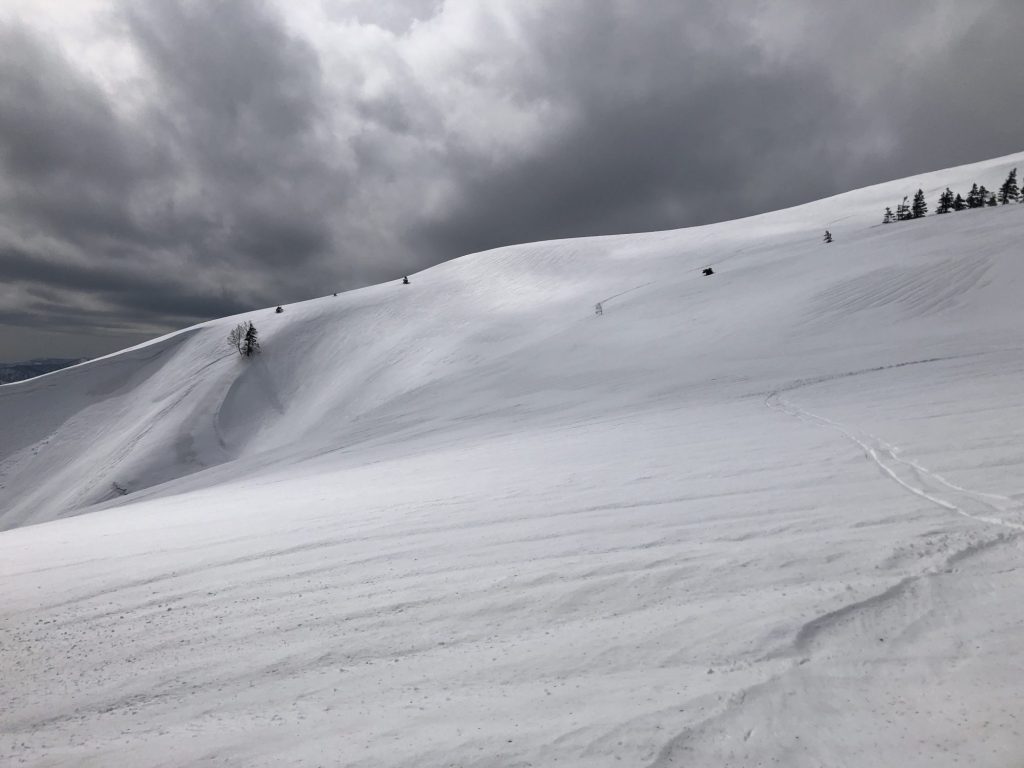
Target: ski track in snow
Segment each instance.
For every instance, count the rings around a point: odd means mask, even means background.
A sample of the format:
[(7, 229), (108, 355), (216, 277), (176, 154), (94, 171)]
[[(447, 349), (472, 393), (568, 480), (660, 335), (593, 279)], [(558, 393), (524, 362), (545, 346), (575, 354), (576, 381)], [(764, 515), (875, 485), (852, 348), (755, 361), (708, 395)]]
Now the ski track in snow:
[(934, 358), (912, 361), (826, 376), (808, 380), (800, 380), (769, 394), (765, 399), (766, 406), (783, 412), (800, 420), (834, 430), (861, 448), (866, 456), (880, 468), (883, 473), (906, 490), (943, 508), (973, 520), (1017, 531), (1024, 531), (1024, 522), (1007, 519), (1006, 514), (1019, 513), (1021, 507), (1012, 499), (1001, 495), (971, 490), (953, 483), (915, 461), (901, 457), (899, 449), (877, 436), (842, 424), (801, 407), (789, 399), (783, 398), (782, 394), (829, 381), (877, 373), (883, 371), (956, 359), (962, 356), (951, 358)]

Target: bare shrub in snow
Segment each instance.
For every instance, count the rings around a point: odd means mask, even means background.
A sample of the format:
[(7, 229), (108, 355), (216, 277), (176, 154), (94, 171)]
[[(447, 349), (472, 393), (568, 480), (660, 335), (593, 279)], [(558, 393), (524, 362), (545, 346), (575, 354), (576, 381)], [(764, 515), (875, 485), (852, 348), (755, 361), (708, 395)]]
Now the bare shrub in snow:
[(242, 345), (248, 325), (248, 323), (241, 323), (234, 327), (227, 338), (229, 344), (241, 355), (243, 355)]

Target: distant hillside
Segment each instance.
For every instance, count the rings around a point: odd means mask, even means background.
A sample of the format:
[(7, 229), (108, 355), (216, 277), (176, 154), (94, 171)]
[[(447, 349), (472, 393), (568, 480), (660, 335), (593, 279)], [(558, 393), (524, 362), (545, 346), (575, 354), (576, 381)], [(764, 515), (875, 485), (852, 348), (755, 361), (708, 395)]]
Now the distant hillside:
[(84, 358), (67, 359), (63, 358), (46, 358), (26, 361), (9, 363), (0, 362), (0, 385), (29, 379), (68, 367), (84, 361)]

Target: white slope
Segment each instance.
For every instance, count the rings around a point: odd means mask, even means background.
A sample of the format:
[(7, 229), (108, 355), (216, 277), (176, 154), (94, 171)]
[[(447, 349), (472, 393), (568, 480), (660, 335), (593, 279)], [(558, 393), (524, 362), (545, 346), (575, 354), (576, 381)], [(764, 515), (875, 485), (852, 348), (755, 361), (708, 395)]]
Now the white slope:
[[(997, 187), (1022, 154), (885, 184), (777, 213), (688, 230), (530, 244), (464, 257), (394, 283), (207, 323), (91, 363), (0, 389), (0, 566), (0, 765), (683, 766), (1018, 765), (1024, 756), (1018, 692), (1024, 687), (1021, 545), (1024, 403), (1021, 399), (1024, 206), (979, 210), (882, 227), (881, 211), (922, 186), (933, 205), (940, 188)], [(248, 362), (229, 350), (224, 337), (240, 319), (256, 323), (265, 352)]]

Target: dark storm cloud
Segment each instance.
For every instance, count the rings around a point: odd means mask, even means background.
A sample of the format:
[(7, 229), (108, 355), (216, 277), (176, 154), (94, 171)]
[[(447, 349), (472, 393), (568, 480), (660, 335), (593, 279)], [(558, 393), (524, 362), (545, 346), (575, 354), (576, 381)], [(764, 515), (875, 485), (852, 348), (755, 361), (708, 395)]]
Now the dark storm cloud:
[(22, 180), (43, 183), (55, 180), (88, 180), (112, 190), (124, 191), (139, 175), (142, 169), (131, 144), (125, 146), (120, 124), (101, 90), (74, 69), (58, 49), (22, 26), (11, 24), (0, 28), (0, 60), (3, 76), (0, 80), (0, 134), (4, 138), (0, 146), (6, 174)]
[(73, 68), (59, 50), (23, 26), (0, 26), (0, 156), (7, 188), (6, 202), (13, 210), (11, 225), (37, 228), (51, 236), (74, 240), (95, 237), (139, 236), (127, 203), (138, 183), (159, 167), (160, 157), (118, 120), (102, 92)]
[[(246, 2), (193, 3), (159, 2), (128, 6), (123, 19), (149, 75), (143, 108), (129, 118), (119, 114), (111, 98), (74, 68), (65, 53), (25, 26), (10, 25), (0, 31), (0, 149), (5, 177), (0, 190), (13, 213), (0, 231), (0, 279), (36, 300), (3, 317), (9, 325), (40, 325), (47, 316), (87, 334), (89, 325), (119, 324), (127, 330), (174, 326), (280, 300), (309, 296), (312, 282), (330, 275), (322, 261), (333, 252), (329, 210), (343, 201), (347, 180), (324, 159), (330, 149), (315, 134), (323, 118), (318, 58), (306, 44), (286, 34), (280, 19), (265, 5)], [(62, 288), (60, 295), (40, 293), (42, 286)]]
[(243, 0), (116, 0), (103, 34), (131, 52), (133, 76), (105, 83), (96, 68), (29, 20), (0, 26), (0, 357), (89, 354), (205, 318), (308, 297), (392, 277), (472, 251), (537, 239), (678, 227), (782, 207), (897, 176), (1018, 151), (1024, 92), (1024, 7), (1014, 0), (863, 2), (779, 0), (740, 4), (695, 0), (636, 3), (615, 0), (503, 3), (486, 0), (328, 0), (315, 4)]
[(1024, 149), (1024, 79), (1018, 75), (1024, 71), (1024, 7), (1020, 3), (1007, 2), (997, 4), (978, 22), (966, 28), (960, 37), (943, 50), (941, 59), (916, 68), (914, 77), (894, 78), (894, 88), (888, 104), (890, 110), (898, 116), (898, 131), (918, 166), (948, 157), (948, 164), (971, 162), (987, 155), (995, 156)]
[[(813, 74), (799, 71), (749, 74), (718, 68), (713, 61), (683, 63), (673, 56), (664, 66), (701, 67), (700, 82), (676, 83), (670, 73), (648, 81), (631, 96), (613, 100), (600, 93), (576, 106), (576, 115), (568, 129), (538, 147), (530, 158), (505, 166), (490, 167), (479, 158), (458, 155), (454, 170), (465, 193), (458, 206), (419, 226), (411, 235), (438, 248), (438, 254), (488, 248), (500, 244), (584, 234), (620, 232), (681, 226), (737, 217), (760, 210), (767, 204), (782, 207), (833, 191), (835, 180), (830, 171), (841, 148), (826, 138), (834, 134), (852, 135), (858, 120)], [(782, 166), (801, 173), (801, 184), (791, 187)]]
[[(126, 316), (171, 321), (183, 318), (212, 316), (218, 313), (231, 314), (244, 311), (247, 307), (226, 294), (201, 293), (188, 275), (173, 276), (130, 264), (121, 264), (104, 267), (90, 264), (49, 261), (35, 253), (8, 248), (0, 251), (0, 280), (7, 284), (19, 285), (34, 302), (36, 316), (47, 314), (88, 322), (91, 317), (122, 318)], [(100, 301), (106, 310), (82, 310), (75, 307), (75, 295), (84, 294)], [(7, 313), (5, 322), (11, 322), (11, 314)]]
[(198, 230), (185, 246), (205, 258), (228, 258), (242, 263), (257, 260), (259, 269), (294, 268), (325, 254), (331, 242), (329, 211), (344, 202), (348, 180), (331, 166), (331, 147), (317, 133), (326, 120), (326, 103), (318, 57), (309, 45), (286, 32), (279, 17), (264, 3), (233, 0), (221, 3), (163, 1), (128, 6), (127, 19), (133, 39), (154, 77), (159, 124), (175, 150), (178, 166), (198, 175), (202, 192), (178, 200)]
[(938, 3), (908, 2), (895, 9), (874, 0), (857, 4), (774, 2), (776, 22), (806, 25), (807, 36), (788, 48), (785, 40), (761, 45), (751, 32), (746, 15), (713, 2), (664, 3), (640, 13), (622, 3), (598, 1), (559, 15), (560, 25), (540, 17), (526, 35), (531, 41), (529, 76), (509, 83), (522, 101), (551, 101), (567, 107), (573, 116), (567, 127), (544, 138), (527, 157), (505, 164), (453, 150), (452, 171), (464, 193), (452, 206), (416, 223), (409, 241), (431, 244), (433, 256), (537, 239), (676, 227), (733, 218), (796, 204), (897, 176), (1024, 149), (1018, 130), (1024, 113), (1024, 89), (1014, 73), (1024, 69), (1024, 7), (1012, 2), (995, 3), (971, 25), (949, 29), (951, 41), (924, 55), (910, 32), (944, 9)]

